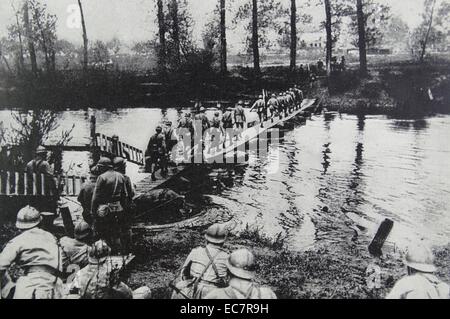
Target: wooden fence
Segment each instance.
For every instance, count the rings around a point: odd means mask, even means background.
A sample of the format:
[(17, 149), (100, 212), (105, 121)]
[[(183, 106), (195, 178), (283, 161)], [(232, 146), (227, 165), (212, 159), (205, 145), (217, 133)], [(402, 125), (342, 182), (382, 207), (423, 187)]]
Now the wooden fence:
[(144, 152), (141, 150), (128, 144), (121, 142), (118, 140), (103, 134), (97, 133), (96, 136), (96, 144), (99, 148), (101, 152), (109, 155), (118, 156), (125, 158), (129, 161), (136, 164), (140, 165), (144, 165), (145, 158), (144, 157)]
[(42, 174), (29, 174), (25, 172), (7, 171), (0, 171), (0, 196), (43, 196), (50, 197), (59, 195), (66, 196), (78, 196), (79, 193), (83, 184), (87, 178), (80, 176), (53, 176)]

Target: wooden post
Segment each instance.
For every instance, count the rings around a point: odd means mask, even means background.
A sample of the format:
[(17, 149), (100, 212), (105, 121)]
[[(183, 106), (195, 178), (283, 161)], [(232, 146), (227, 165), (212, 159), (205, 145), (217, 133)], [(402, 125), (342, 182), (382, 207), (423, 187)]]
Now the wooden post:
[(381, 256), (382, 254), (382, 246), (383, 246), (393, 227), (394, 222), (390, 219), (386, 218), (381, 224), (374, 238), (368, 248), (370, 253), (375, 256)]
[(37, 174), (35, 173), (33, 173), (32, 177), (33, 191), (32, 195), (37, 195)]
[(41, 183), (41, 193), (40, 195), (44, 196), (46, 195), (45, 190), (45, 185), (46, 179), (44, 174), (42, 174), (40, 175)]
[(97, 137), (96, 130), (96, 120), (95, 116), (91, 116), (90, 121), (90, 140), (91, 138), (90, 147), (90, 152), (91, 156), (92, 164), (97, 163), (100, 158), (100, 153), (98, 147)]
[(10, 195), (11, 192), (9, 191), (11, 190), (10, 187), (11, 186), (10, 183), (10, 179), (11, 175), (9, 171), (7, 171), (6, 180), (6, 195)]
[(17, 195), (19, 194), (19, 189), (20, 177), (19, 172), (15, 172), (15, 185), (14, 194)]
[(25, 171), (24, 176), (24, 195), (28, 195), (28, 175)]

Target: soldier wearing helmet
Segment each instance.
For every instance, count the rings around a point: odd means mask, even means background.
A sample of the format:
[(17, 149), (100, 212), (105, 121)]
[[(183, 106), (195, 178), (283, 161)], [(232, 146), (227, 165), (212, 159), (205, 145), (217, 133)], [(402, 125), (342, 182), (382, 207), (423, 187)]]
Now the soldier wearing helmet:
[(89, 225), (93, 225), (94, 218), (91, 211), (92, 197), (97, 179), (99, 175), (99, 168), (95, 165), (91, 167), (90, 172), (89, 178), (85, 181), (81, 187), (79, 194), (77, 198), (78, 201), (81, 205), (83, 209), (82, 215), (85, 222), (89, 224)]
[(166, 160), (165, 161), (166, 149), (166, 143), (164, 135), (162, 131), (162, 126), (157, 126), (155, 134), (150, 138), (146, 151), (145, 155), (146, 159), (146, 169), (151, 172), (152, 181), (156, 181), (155, 173), (159, 168), (163, 174), (167, 173)]
[(253, 281), (255, 274), (254, 270), (255, 262), (253, 254), (248, 249), (238, 249), (231, 254), (227, 262), (227, 266), (229, 278), (229, 283), (228, 287), (214, 290), (209, 293), (204, 299), (277, 299), (276, 295), (270, 288), (264, 287), (258, 287)]
[[(27, 188), (28, 194), (33, 194), (33, 187), (35, 184), (37, 194), (46, 195), (56, 195), (57, 191), (56, 184), (53, 178), (53, 171), (47, 159), (47, 150), (43, 146), (39, 146), (35, 152), (35, 158), (29, 162), (26, 166), (27, 180)], [(32, 203), (39, 211), (50, 211), (52, 212), (56, 210), (56, 206), (53, 202), (49, 201), (39, 201), (41, 200)]]
[(224, 133), (220, 117), (220, 112), (216, 111), (213, 118), (211, 122), (211, 142), (209, 145), (208, 153), (211, 153), (211, 149), (215, 148), (217, 153), (219, 150), (220, 142)]
[(278, 101), (279, 109), (278, 111), (280, 120), (282, 117), (283, 119), (283, 113), (286, 117), (287, 116), (286, 111), (286, 105), (285, 94), (281, 92), (281, 94), (280, 92), (277, 99)]
[(408, 275), (397, 282), (385, 299), (450, 299), (450, 289), (449, 285), (443, 282), (434, 275), (437, 270), (434, 264), (434, 256), (431, 250), (422, 244), (417, 245), (409, 248), (405, 260)]
[(73, 281), (70, 286), (70, 290), (72, 294), (78, 294), (79, 298), (84, 299), (132, 299), (133, 293), (129, 287), (114, 276), (114, 271), (112, 263), (108, 262), (108, 258), (111, 253), (111, 249), (106, 242), (99, 240), (89, 249), (88, 265), (79, 271), (77, 273)]
[(62, 269), (61, 254), (57, 239), (50, 233), (44, 230), (39, 227), (42, 220), (41, 214), (34, 208), (30, 206), (26, 206), (19, 211), (17, 216), (16, 227), (23, 232), (10, 241), (5, 247), (0, 255), (0, 277), (1, 279), (13, 262), (23, 270), (25, 275), (21, 276), (17, 281), (14, 295), (14, 299), (57, 299), (61, 298), (62, 281), (59, 277)]
[(60, 238), (60, 244), (62, 252), (62, 258), (63, 268), (66, 272), (68, 265), (77, 265), (81, 268), (86, 266), (88, 263), (88, 253), (89, 247), (92, 243), (93, 233), (91, 227), (86, 222), (82, 221), (75, 226), (74, 234), (75, 238), (72, 238), (67, 236)]
[(277, 99), (276, 94), (272, 94), (271, 97), (268, 102), (268, 107), (271, 113), (270, 115), (272, 123), (273, 123), (274, 117), (277, 116), (279, 108), (279, 102)]
[(112, 161), (108, 158), (101, 158), (97, 164), (101, 174), (97, 179), (92, 198), (92, 202), (91, 211), (94, 217), (94, 229), (97, 235), (102, 239), (106, 240), (115, 252), (125, 249), (122, 245), (120, 236), (122, 227), (122, 221), (128, 216), (125, 216), (125, 209), (128, 204), (128, 194), (126, 181), (124, 177), (121, 173), (114, 171)]
[(260, 123), (261, 128), (265, 127), (263, 123), (266, 117), (266, 115), (264, 114), (266, 111), (266, 104), (264, 100), (263, 95), (259, 95), (258, 99), (253, 105), (250, 110), (251, 111), (253, 111), (255, 109), (258, 115)]
[(246, 121), (246, 117), (245, 112), (243, 107), (244, 103), (242, 100), (238, 101), (238, 102), (234, 111), (234, 118), (236, 125), (236, 127), (239, 131), (239, 133), (238, 137), (241, 138), (242, 136), (242, 131), (244, 128), (244, 124)]
[(201, 299), (212, 290), (219, 287), (223, 287), (226, 285), (227, 265), (227, 261), (229, 254), (223, 247), (228, 235), (228, 231), (224, 225), (214, 224), (208, 228), (205, 235), (206, 243), (205, 247), (198, 247), (192, 250), (183, 265), (180, 276), (182, 281), (178, 283), (174, 293), (171, 299), (176, 299), (180, 295), (189, 295), (194, 299)]

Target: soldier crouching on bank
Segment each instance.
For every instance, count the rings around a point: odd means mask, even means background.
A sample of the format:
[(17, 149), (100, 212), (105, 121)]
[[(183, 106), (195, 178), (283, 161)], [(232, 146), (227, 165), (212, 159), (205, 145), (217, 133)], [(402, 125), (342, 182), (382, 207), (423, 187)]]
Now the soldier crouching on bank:
[(60, 238), (60, 244), (62, 252), (62, 259), (63, 267), (64, 271), (67, 271), (70, 265), (76, 265), (80, 267), (80, 268), (85, 267), (88, 263), (88, 254), (89, 248), (92, 243), (93, 239), (93, 233), (91, 227), (86, 222), (82, 221), (75, 226), (74, 234), (75, 238), (72, 238), (67, 236)]
[(62, 269), (61, 252), (57, 239), (50, 233), (44, 230), (39, 227), (42, 220), (41, 214), (34, 208), (30, 206), (26, 206), (19, 211), (17, 216), (16, 227), (23, 232), (10, 241), (5, 247), (0, 256), (0, 278), (2, 278), (12, 264), (14, 263), (24, 270), (25, 274), (18, 279), (15, 288), (14, 299), (57, 299), (61, 298), (62, 284), (60, 277), (60, 273)]
[(233, 252), (229, 257), (227, 264), (229, 278), (229, 286), (225, 288), (218, 288), (211, 291), (206, 295), (204, 299), (277, 299), (276, 295), (270, 288), (264, 287), (258, 287), (253, 281), (255, 276), (254, 267), (254, 256), (248, 249), (240, 249)]
[(205, 235), (207, 243), (205, 247), (200, 247), (193, 249), (187, 258), (182, 268), (180, 276), (182, 280), (173, 287), (174, 291), (171, 299), (203, 299), (210, 291), (219, 287), (226, 287), (227, 261), (229, 254), (223, 247), (228, 235), (227, 229), (223, 225), (215, 224), (208, 228)]

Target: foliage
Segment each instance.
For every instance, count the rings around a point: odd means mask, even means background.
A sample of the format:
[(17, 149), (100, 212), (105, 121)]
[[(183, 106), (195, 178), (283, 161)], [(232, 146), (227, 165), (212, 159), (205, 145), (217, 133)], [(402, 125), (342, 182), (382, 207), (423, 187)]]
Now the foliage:
[[(279, 38), (278, 39), (278, 43), (281, 48), (290, 48), (291, 44), (291, 32), (290, 17), (288, 12), (286, 12), (286, 19), (278, 31)], [(303, 12), (304, 6), (297, 8), (297, 17), (296, 21), (297, 25), (297, 29), (299, 32), (297, 32), (298, 42), (302, 46), (307, 45), (303, 42), (305, 44), (300, 43), (301, 31), (307, 25), (311, 24), (313, 17), (309, 14)]]
[[(388, 24), (390, 16), (390, 7), (386, 5), (378, 3), (373, 0), (367, 0), (363, 2), (364, 21), (366, 28), (366, 45), (368, 48), (375, 47), (381, 43), (385, 34), (385, 30)], [(352, 32), (355, 36), (353, 38), (352, 43), (355, 47), (359, 47), (358, 26), (358, 21), (356, 11), (356, 5), (351, 12), (350, 17), (351, 18), (350, 25)]]
[(412, 55), (422, 62), (426, 55), (427, 48), (431, 45), (437, 49), (439, 48), (444, 49), (447, 44), (447, 38), (450, 27), (448, 20), (450, 16), (450, 5), (447, 1), (427, 0), (424, 3), (424, 11), (422, 15), (422, 21), (420, 25), (413, 30), (411, 37), (411, 51)]
[[(289, 17), (289, 13), (288, 9), (284, 8), (280, 2), (276, 0), (260, 0), (258, 3), (258, 40), (261, 47), (269, 48), (277, 43), (271, 39), (275, 36), (269, 32), (275, 30), (282, 30), (284, 23), (284, 18)], [(244, 23), (247, 36), (246, 35), (247, 52), (252, 52), (252, 8), (253, 10), (252, 2), (247, 0), (239, 7), (233, 20), (233, 24), (235, 27), (239, 24)]]
[[(27, 161), (31, 159), (33, 155), (32, 152), (40, 145), (44, 145), (52, 133), (59, 129), (58, 118), (58, 114), (53, 111), (38, 108), (32, 111), (11, 112), (11, 114), (13, 121), (8, 129), (0, 125), (0, 143), (2, 144), (19, 146), (17, 147), (25, 153), (21, 156)], [(62, 131), (61, 136), (57, 142), (56, 145), (60, 146), (67, 145), (72, 139), (73, 124), (71, 129)]]
[(90, 54), (94, 63), (104, 63), (108, 61), (110, 57), (109, 50), (107, 45), (104, 41), (96, 40), (90, 50), (91, 52)]

